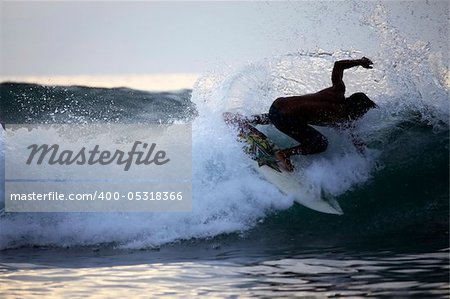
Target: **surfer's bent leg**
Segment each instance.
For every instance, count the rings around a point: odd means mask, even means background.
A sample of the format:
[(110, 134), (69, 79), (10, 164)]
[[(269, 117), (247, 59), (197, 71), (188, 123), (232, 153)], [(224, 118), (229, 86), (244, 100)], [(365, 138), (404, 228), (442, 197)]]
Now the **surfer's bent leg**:
[(328, 146), (328, 140), (322, 134), (312, 127), (308, 125), (304, 125), (296, 128), (289, 128), (287, 131), (281, 131), (294, 139), (300, 143), (300, 145), (282, 150), (282, 151), (288, 158), (292, 155), (307, 155), (314, 154), (322, 152), (326, 150)]
[(288, 117), (282, 113), (273, 105), (271, 106), (269, 113), (270, 122), (271, 121), (277, 129), (299, 142), (300, 144), (297, 146), (281, 150), (276, 153), (276, 157), (283, 163), (286, 169), (292, 172), (293, 168), (289, 158), (293, 155), (306, 155), (319, 153), (325, 151), (328, 145), (327, 139), (317, 130), (296, 118)]

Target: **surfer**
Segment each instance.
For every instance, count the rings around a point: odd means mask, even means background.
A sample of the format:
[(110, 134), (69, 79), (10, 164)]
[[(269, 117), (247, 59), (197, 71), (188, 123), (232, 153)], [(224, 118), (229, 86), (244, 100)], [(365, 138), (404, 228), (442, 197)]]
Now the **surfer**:
[[(345, 99), (345, 86), (343, 80), (344, 70), (358, 66), (368, 69), (372, 68), (373, 62), (364, 56), (360, 59), (335, 61), (331, 78), (333, 86), (311, 94), (277, 98), (272, 104), (267, 114), (257, 115), (246, 118), (240, 115), (224, 115), (225, 118), (232, 117), (229, 121), (237, 123), (241, 126), (272, 124), (280, 131), (299, 142), (299, 145), (289, 148), (278, 150), (274, 153), (276, 158), (286, 170), (293, 171), (294, 168), (290, 160), (291, 155), (306, 155), (319, 153), (325, 151), (328, 145), (328, 139), (310, 125), (339, 127), (346, 126), (351, 127), (353, 121), (361, 117), (368, 111), (377, 106), (363, 92), (357, 92)], [(359, 151), (363, 151), (363, 144), (355, 135), (351, 133), (353, 142)]]

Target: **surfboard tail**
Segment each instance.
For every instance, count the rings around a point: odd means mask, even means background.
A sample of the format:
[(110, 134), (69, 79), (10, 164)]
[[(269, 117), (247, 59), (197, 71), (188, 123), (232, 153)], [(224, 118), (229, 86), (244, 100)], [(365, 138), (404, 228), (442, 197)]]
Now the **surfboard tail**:
[(330, 214), (338, 215), (342, 215), (344, 214), (342, 209), (339, 204), (334, 198), (325, 200), (319, 197), (312, 199), (308, 199), (304, 197), (300, 199), (301, 196), (297, 195), (294, 198), (295, 201), (300, 204), (306, 207), (319, 212)]
[(313, 209), (317, 211), (329, 214), (342, 215), (344, 214), (342, 209), (336, 200), (333, 200), (335, 201), (331, 203), (326, 201), (322, 201), (320, 202), (324, 204), (319, 205), (315, 204)]

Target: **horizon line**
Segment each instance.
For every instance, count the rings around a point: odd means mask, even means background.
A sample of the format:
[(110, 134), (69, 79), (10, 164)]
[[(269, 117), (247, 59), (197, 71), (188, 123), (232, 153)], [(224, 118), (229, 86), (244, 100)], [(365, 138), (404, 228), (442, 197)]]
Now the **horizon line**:
[(39, 84), (44, 85), (50, 85), (71, 86), (76, 85), (81, 86), (105, 88), (113, 88), (122, 87), (140, 90), (151, 91), (168, 91), (186, 89), (192, 89), (200, 74), (194, 73), (152, 73), (148, 74), (113, 74), (107, 75), (103, 74), (73, 75), (0, 75), (0, 83), (10, 82)]

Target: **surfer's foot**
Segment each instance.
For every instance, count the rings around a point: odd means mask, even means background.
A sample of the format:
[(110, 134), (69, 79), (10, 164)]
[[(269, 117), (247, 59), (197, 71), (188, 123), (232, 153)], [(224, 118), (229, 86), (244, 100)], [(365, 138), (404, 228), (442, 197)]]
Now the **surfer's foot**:
[(277, 160), (281, 165), (284, 168), (289, 172), (295, 171), (294, 170), (294, 168), (289, 158), (283, 151), (279, 150), (280, 151), (276, 151), (274, 155)]

